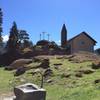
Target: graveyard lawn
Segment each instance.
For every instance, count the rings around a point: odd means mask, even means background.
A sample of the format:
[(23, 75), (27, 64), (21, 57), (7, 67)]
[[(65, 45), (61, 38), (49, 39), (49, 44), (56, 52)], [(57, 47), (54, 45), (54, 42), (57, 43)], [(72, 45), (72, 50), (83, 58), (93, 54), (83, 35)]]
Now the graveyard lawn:
[[(53, 73), (53, 74), (44, 80), (44, 88), (46, 89), (47, 93), (47, 99), (45, 100), (100, 100), (100, 81), (99, 83), (95, 83), (95, 80), (100, 79), (100, 69), (93, 70), (93, 73), (84, 74), (82, 71), (79, 70), (84, 70), (89, 69), (87, 70), (92, 70), (92, 66), (91, 68), (92, 62), (88, 61), (83, 62), (79, 63), (72, 62), (65, 58), (61, 58), (53, 57), (48, 59), (50, 59), (50, 68), (52, 69)], [(14, 77), (14, 71), (6, 71), (2, 66), (0, 69), (0, 96), (4, 95), (2, 94), (10, 95), (11, 92), (11, 95), (13, 91), (13, 87), (17, 85), (23, 84), (29, 82), (31, 82), (40, 86), (41, 78), (40, 74), (36, 74), (32, 76), (30, 73), (34, 70), (32, 69), (28, 71), (24, 74), (16, 77)], [(34, 62), (31, 64), (29, 65), (33, 66), (36, 64)], [(79, 76), (75, 75), (77, 74), (82, 74)]]

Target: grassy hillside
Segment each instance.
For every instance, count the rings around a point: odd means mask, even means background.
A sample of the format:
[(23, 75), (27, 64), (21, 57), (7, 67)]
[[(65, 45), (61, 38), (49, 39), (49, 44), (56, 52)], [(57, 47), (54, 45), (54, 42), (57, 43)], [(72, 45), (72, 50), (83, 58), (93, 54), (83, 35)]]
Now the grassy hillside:
[[(100, 100), (100, 83), (95, 84), (94, 82), (96, 79), (100, 79), (100, 69), (94, 70), (91, 67), (91, 63), (90, 61), (86, 62), (86, 61), (81, 63), (77, 63), (69, 61), (65, 58), (61, 58), (51, 57), (50, 60), (50, 66), (53, 72), (52, 76), (50, 76), (46, 79), (44, 81), (44, 88), (46, 89), (47, 93), (47, 100)], [(37, 74), (33, 76), (30, 74), (28, 74), (34, 70), (32, 69), (28, 71), (24, 74), (20, 76), (16, 77), (13, 76), (14, 71), (5, 71), (4, 68), (0, 68), (0, 94), (7, 93), (11, 91), (12, 92), (14, 86), (28, 82), (31, 82), (36, 84), (40, 86), (41, 75)], [(88, 74), (80, 73), (80, 70), (92, 70), (93, 72)], [(33, 66), (37, 64), (33, 62), (30, 66)], [(54, 64), (59, 64), (60, 63), (63, 65), (57, 66)], [(51, 80), (49, 83), (48, 80)]]

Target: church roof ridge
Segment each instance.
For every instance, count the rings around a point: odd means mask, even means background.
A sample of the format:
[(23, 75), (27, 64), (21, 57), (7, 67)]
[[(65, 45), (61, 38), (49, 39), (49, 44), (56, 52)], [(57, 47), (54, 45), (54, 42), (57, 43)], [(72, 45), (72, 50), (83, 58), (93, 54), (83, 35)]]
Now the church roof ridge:
[(96, 43), (98, 42), (92, 38), (87, 32), (84, 31), (79, 34), (68, 40), (68, 42), (69, 42), (81, 35), (84, 34), (89, 38)]

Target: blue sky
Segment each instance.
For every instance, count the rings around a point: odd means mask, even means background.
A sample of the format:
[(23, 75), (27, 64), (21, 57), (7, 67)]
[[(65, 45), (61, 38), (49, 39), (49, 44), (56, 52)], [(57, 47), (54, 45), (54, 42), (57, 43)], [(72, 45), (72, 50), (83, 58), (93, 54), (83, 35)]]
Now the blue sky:
[(9, 31), (12, 25), (12, 21), (16, 21), (17, 25), (19, 29), (24, 29), (29, 33), (30, 37), (34, 44), (35, 42), (39, 40), (39, 34), (43, 32), (44, 31), (50, 34), (50, 40), (53, 40), (57, 42), (60, 40), (60, 33), (63, 23), (65, 23), (67, 28), (68, 34), (68, 39), (78, 34), (83, 31), (85, 31), (90, 35), (98, 42), (96, 48), (100, 46), (99, 36), (100, 32), (100, 0), (0, 0), (0, 8), (2, 8), (4, 16), (3, 17), (4, 21), (3, 22), (3, 35), (9, 34)]

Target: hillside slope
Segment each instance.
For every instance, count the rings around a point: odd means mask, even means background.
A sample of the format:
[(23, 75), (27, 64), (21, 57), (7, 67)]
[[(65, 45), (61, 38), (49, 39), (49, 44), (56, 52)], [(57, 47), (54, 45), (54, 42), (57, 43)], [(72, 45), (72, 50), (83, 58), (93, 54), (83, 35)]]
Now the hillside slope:
[[(68, 57), (58, 56), (49, 56), (51, 57), (47, 57), (50, 61), (50, 68), (52, 71), (54, 73), (49, 76), (46, 76), (44, 80), (44, 88), (46, 89), (47, 93), (47, 99), (45, 100), (100, 100), (100, 81), (96, 82), (96, 80), (100, 80), (100, 69), (92, 69), (92, 63), (91, 61), (77, 62), (69, 61), (69, 59)], [(32, 75), (30, 73), (37, 69), (31, 69), (27, 71), (26, 72), (26, 73), (17, 77), (14, 77), (13, 73), (14, 75), (15, 70), (13, 71), (5, 71), (4, 68), (0, 68), (0, 95), (7, 94), (11, 91), (12, 92), (14, 86), (28, 82), (31, 82), (36, 84), (39, 86), (40, 86), (41, 78), (40, 74), (36, 74)], [(29, 67), (36, 66), (37, 64), (36, 62), (32, 62), (29, 66), (28, 64)], [(40, 57), (41, 59), (44, 57)]]

